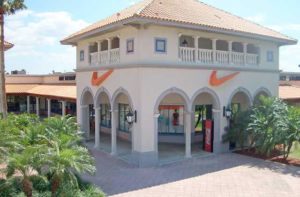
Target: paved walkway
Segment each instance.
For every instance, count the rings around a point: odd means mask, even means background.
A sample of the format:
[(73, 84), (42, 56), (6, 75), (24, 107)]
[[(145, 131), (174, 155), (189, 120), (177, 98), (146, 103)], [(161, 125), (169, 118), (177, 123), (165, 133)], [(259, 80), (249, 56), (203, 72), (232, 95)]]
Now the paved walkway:
[(85, 176), (85, 178), (101, 187), (104, 192), (110, 196), (155, 197), (184, 197), (217, 196), (228, 197), (234, 196), (241, 197), (246, 196), (281, 197), (285, 196), (292, 197), (300, 197), (300, 168), (279, 164), (230, 153), (201, 158), (192, 159), (168, 165), (152, 168), (137, 168), (113, 157), (103, 152), (92, 150), (93, 155), (96, 157), (98, 171), (94, 177)]

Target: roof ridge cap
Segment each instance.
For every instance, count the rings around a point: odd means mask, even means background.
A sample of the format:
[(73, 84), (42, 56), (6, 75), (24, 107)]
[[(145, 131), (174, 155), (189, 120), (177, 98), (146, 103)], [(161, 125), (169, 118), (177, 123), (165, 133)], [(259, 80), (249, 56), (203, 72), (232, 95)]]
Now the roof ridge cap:
[(265, 26), (258, 23), (245, 18), (239, 16), (235, 14), (217, 7), (211, 5), (203, 2), (199, 0), (195, 0), (196, 2), (201, 3), (205, 5), (218, 10), (225, 13), (229, 14), (238, 18), (246, 21), (253, 24), (269, 30), (275, 32), (284, 36), (290, 39), (297, 41), (297, 39), (295, 39), (287, 35), (275, 30)]
[(150, 3), (151, 4), (156, 0), (149, 0), (149, 3), (147, 3), (136, 12), (136, 15), (140, 15), (149, 5), (150, 7)]

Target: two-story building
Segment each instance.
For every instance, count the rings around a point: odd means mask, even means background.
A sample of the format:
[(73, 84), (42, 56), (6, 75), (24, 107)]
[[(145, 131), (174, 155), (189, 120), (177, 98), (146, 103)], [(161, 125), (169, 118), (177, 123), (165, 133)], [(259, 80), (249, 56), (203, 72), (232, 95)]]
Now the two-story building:
[[(211, 146), (207, 149), (217, 153), (229, 151), (229, 144), (222, 144), (222, 136), (228, 123), (229, 112), (246, 109), (253, 104), (259, 95), (278, 96), (279, 60), (279, 46), (296, 44), (297, 41), (282, 34), (203, 3), (193, 0), (145, 0), (94, 24), (62, 40), (61, 44), (77, 46), (77, 115), (80, 126), (86, 133), (86, 138), (94, 141), (94, 146), (142, 166), (154, 165), (161, 161), (183, 158), (188, 158), (203, 153), (206, 145)], [(134, 124), (129, 124), (126, 117), (134, 114)], [(212, 131), (212, 135), (207, 135)]]

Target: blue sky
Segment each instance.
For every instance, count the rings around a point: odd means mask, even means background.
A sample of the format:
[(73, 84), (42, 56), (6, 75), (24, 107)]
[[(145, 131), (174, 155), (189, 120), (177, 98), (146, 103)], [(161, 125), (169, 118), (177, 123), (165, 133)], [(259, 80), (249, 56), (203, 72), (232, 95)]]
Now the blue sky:
[[(75, 48), (70, 46), (64, 46), (60, 45), (59, 40), (72, 33), (90, 24), (106, 17), (137, 2), (137, 0), (108, 0), (110, 1), (90, 0), (86, 1), (80, 0), (25, 0), (28, 9), (24, 11), (19, 12), (15, 15), (6, 18), (6, 40), (15, 44), (15, 47), (6, 53), (6, 70), (26, 69), (28, 73), (36, 74), (53, 72), (53, 70), (62, 72), (67, 71), (72, 71), (75, 67)], [(276, 0), (201, 0), (206, 3), (279, 31), (287, 35), (300, 40), (300, 14), (299, 10), (300, 4), (300, 0)], [(280, 64), (280, 69), (287, 71), (300, 71), (299, 65), (300, 63), (300, 45), (281, 47)]]

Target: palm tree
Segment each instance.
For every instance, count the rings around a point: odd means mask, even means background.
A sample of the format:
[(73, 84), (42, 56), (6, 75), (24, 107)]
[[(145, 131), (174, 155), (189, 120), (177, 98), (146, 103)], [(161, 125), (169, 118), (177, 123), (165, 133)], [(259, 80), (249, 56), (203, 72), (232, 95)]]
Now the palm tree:
[(5, 48), (4, 43), (4, 16), (5, 14), (9, 15), (11, 14), (15, 14), (16, 11), (21, 10), (26, 8), (25, 3), (24, 5), (24, 0), (0, 0), (0, 26), (1, 30), (0, 47), (0, 57), (1, 61), (0, 64), (0, 69), (1, 75), (0, 73), (1, 92), (0, 90), (1, 98), (0, 110), (3, 114), (3, 117), (7, 118), (7, 105), (6, 100), (5, 81), (5, 59), (4, 52)]

